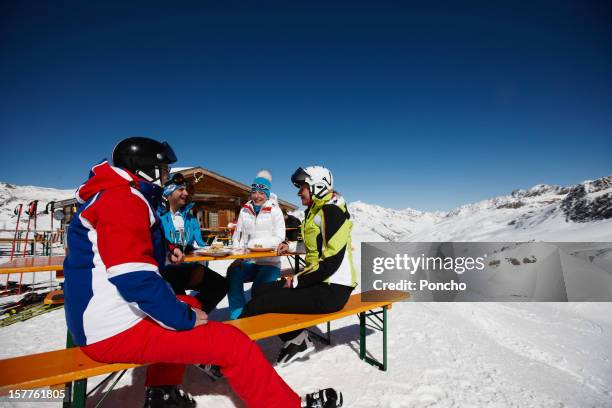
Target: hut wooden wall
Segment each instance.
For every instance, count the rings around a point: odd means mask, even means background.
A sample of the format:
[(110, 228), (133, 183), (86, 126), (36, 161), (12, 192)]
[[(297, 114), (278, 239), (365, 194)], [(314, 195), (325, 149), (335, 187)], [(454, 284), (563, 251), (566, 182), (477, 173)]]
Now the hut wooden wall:
[(205, 228), (224, 227), (237, 219), (238, 213), (242, 205), (248, 201), (249, 193), (243, 189), (208, 175), (199, 179), (197, 184), (190, 186), (189, 190), (192, 195), (192, 200), (197, 203), (194, 207), (194, 212), (198, 218), (202, 227)]

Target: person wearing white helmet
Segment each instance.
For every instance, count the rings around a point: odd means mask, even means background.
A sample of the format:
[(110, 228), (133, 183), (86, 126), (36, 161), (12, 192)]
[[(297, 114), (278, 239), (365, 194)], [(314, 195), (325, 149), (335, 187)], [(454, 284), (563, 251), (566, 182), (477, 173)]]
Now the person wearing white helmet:
[[(306, 251), (305, 259), (306, 265), (300, 272), (283, 280), (263, 285), (253, 290), (253, 298), (244, 308), (241, 318), (266, 313), (303, 313), (308, 314), (331, 313), (342, 309), (348, 300), (352, 291), (356, 285), (356, 272), (352, 261), (351, 238), (352, 223), (345, 201), (339, 193), (334, 190), (333, 176), (329, 169), (318, 166), (297, 169), (291, 178), (292, 183), (299, 189), (298, 194), (302, 202), (307, 208), (304, 221), (300, 227)], [(303, 358), (315, 349), (306, 329), (280, 335), (284, 343), (277, 360), (277, 364), (285, 365), (297, 359)], [(282, 244), (279, 248), (280, 255), (288, 252), (288, 244)]]

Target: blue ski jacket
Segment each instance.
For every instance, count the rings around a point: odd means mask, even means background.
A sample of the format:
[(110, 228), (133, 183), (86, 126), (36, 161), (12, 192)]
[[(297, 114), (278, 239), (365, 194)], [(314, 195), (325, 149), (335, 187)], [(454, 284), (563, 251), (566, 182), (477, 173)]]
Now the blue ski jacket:
[[(193, 246), (194, 242), (203, 247), (207, 245), (203, 240), (201, 233), (200, 226), (196, 218), (191, 214), (191, 210), (196, 203), (189, 203), (179, 210), (184, 220), (185, 230), (185, 240), (184, 244)], [(169, 209), (160, 207), (158, 210), (158, 214), (161, 220), (164, 233), (167, 241), (173, 244), (178, 244), (176, 230), (172, 220), (172, 215)]]

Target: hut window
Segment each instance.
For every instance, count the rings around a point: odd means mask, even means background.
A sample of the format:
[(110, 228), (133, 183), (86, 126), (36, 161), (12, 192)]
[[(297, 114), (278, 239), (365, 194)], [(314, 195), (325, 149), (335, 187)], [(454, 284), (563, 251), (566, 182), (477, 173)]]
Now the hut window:
[(208, 223), (210, 228), (218, 227), (219, 225), (219, 220), (218, 213), (214, 212), (209, 212), (209, 223)]

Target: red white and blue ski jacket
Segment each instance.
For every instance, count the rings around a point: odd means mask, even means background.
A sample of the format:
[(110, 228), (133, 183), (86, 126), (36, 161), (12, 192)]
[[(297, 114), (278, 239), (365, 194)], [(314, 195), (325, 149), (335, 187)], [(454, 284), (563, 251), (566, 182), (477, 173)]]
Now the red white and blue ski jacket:
[(110, 166), (106, 161), (92, 168), (89, 180), (76, 191), (76, 198), (80, 205), (68, 228), (68, 252), (64, 262), (65, 283), (64, 288), (66, 321), (75, 343), (80, 346), (91, 344), (113, 336), (130, 328), (148, 316), (166, 328), (178, 330), (192, 329), (195, 323), (195, 314), (187, 304), (177, 300), (169, 284), (160, 276), (159, 269), (164, 263), (166, 253), (164, 235), (155, 210), (161, 198), (161, 188), (145, 181), (122, 169)]

